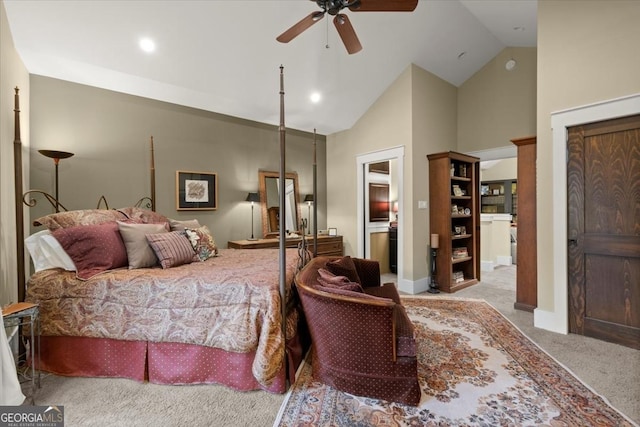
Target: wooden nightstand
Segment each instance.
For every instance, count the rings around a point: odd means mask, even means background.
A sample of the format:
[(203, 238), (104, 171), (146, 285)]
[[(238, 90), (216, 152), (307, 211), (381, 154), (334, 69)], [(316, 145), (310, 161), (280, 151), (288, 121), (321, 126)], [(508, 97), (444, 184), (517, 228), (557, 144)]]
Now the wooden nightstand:
[[(318, 237), (317, 244), (317, 252), (318, 256), (343, 256), (343, 240), (342, 236), (331, 236), (323, 235)], [(279, 239), (260, 239), (258, 240), (240, 240), (228, 242), (228, 248), (237, 249), (254, 249), (275, 248), (279, 248)], [(302, 237), (286, 239), (286, 247), (293, 248), (297, 247)], [(307, 245), (310, 251), (313, 251), (313, 236), (306, 236)]]

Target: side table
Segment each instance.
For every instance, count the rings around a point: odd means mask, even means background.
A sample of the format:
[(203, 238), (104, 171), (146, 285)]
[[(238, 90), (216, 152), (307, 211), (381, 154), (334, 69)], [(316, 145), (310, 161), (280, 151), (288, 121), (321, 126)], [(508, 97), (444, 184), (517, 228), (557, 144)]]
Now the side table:
[[(40, 329), (39, 306), (36, 304), (22, 302), (11, 304), (2, 308), (2, 315), (5, 328), (12, 327), (18, 327), (17, 330), (23, 326), (29, 326), (30, 338), (29, 348), (30, 356), (32, 394), (31, 399), (34, 400), (36, 385), (40, 389), (40, 371), (38, 370), (37, 382), (36, 379), (36, 361), (39, 365), (40, 357)], [(37, 344), (38, 352), (38, 358), (35, 357), (36, 335), (38, 340)], [(15, 336), (20, 335), (20, 331), (8, 337), (9, 341)]]

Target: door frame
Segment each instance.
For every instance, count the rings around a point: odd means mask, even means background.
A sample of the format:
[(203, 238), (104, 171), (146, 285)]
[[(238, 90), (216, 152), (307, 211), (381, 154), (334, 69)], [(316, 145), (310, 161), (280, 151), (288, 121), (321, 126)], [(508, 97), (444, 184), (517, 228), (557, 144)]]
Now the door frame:
[[(593, 122), (597, 122), (640, 113), (640, 93), (551, 113), (552, 141), (552, 166), (553, 188), (552, 194), (553, 200), (552, 228), (553, 242), (552, 246), (553, 268), (553, 311), (543, 310), (537, 307), (534, 311), (534, 326), (540, 328), (568, 335), (569, 329), (568, 314), (568, 281), (567, 240), (568, 236), (567, 213), (567, 140), (568, 132), (567, 128)], [(538, 252), (549, 249), (538, 247)]]
[(365, 258), (365, 247), (364, 242), (367, 225), (365, 222), (365, 175), (364, 170), (366, 164), (389, 160), (396, 160), (398, 186), (398, 203), (399, 207), (398, 218), (397, 262), (397, 284), (400, 289), (404, 289), (403, 284), (403, 245), (404, 241), (403, 237), (404, 223), (403, 217), (404, 209), (402, 209), (404, 198), (404, 186), (403, 182), (404, 178), (404, 146), (400, 146), (359, 155), (356, 157), (357, 169), (357, 256), (361, 258)]

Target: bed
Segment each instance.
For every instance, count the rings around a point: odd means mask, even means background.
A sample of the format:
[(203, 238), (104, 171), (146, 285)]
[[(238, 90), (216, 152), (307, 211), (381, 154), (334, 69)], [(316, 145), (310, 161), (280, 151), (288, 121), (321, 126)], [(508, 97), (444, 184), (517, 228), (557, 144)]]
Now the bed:
[[(204, 251), (187, 246), (184, 260), (174, 248), (179, 242), (191, 245), (186, 233), (195, 229), (208, 234), (208, 227), (173, 229), (174, 222), (157, 213), (137, 208), (116, 210), (88, 210), (56, 213), (34, 221), (47, 226), (48, 231), (38, 237), (47, 239), (50, 245), (40, 251), (50, 259), (57, 249), (73, 260), (42, 267), (28, 279), (26, 300), (40, 305), (41, 349), (40, 369), (62, 375), (102, 377), (122, 377), (164, 384), (222, 383), (239, 390), (265, 389), (274, 392), (285, 392), (288, 375), (299, 364), (302, 351), (297, 335), (298, 311), (291, 285), (298, 266), (297, 248), (287, 252), (286, 277), (286, 338), (281, 327), (283, 323), (279, 286), (279, 252), (272, 249), (257, 250), (217, 249), (211, 236), (199, 239), (211, 247)], [(159, 259), (145, 264), (139, 254), (141, 243)], [(168, 255), (161, 251), (169, 247), (173, 252)], [(52, 248), (51, 242), (57, 242), (61, 248)], [(34, 266), (43, 263), (34, 257)], [(33, 245), (27, 244), (33, 257)]]
[[(279, 249), (214, 249), (201, 242), (216, 243), (199, 225), (175, 227), (170, 219), (155, 212), (155, 190), (152, 140), (152, 170), (151, 210), (135, 208), (58, 212), (38, 219), (33, 223), (47, 228), (36, 240), (36, 247), (53, 237), (62, 248), (44, 250), (49, 257), (55, 252), (63, 259), (65, 253), (71, 259), (58, 260), (45, 268), (38, 268), (25, 284), (25, 266), (18, 261), (18, 299), (39, 303), (41, 325), (39, 369), (67, 376), (120, 377), (163, 384), (185, 384), (218, 383), (240, 390), (262, 389), (279, 393), (285, 392), (302, 358), (305, 338), (300, 333), (299, 303), (292, 286), (295, 274), (309, 257), (306, 248), (286, 249), (282, 243)], [(132, 265), (132, 255), (123, 229), (124, 227), (155, 226), (154, 230), (141, 233), (159, 261), (151, 264)], [(16, 179), (17, 253), (24, 253), (22, 204), (31, 205), (22, 195), (21, 179)], [(163, 242), (167, 235), (182, 236), (192, 245), (191, 262), (176, 262), (175, 242)], [(17, 178), (22, 176), (18, 93), (16, 88), (16, 134), (14, 149)], [(99, 246), (117, 254), (95, 255), (88, 261), (82, 257)], [(281, 114), (281, 147), (284, 143), (284, 122)]]

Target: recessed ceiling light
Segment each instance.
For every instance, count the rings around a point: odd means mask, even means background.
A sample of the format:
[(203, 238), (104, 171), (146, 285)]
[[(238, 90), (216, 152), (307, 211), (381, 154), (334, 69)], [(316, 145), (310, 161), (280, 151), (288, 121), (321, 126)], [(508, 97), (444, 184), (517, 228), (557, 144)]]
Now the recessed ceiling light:
[(155, 49), (155, 43), (152, 39), (148, 38), (144, 38), (140, 39), (139, 44), (140, 48), (145, 52), (150, 53), (154, 51)]
[(517, 63), (513, 58), (510, 58), (505, 64), (505, 68), (507, 71), (511, 71), (516, 67)]
[(318, 92), (314, 92), (310, 95), (310, 99), (312, 103), (316, 103), (320, 102), (321, 98), (321, 94)]

